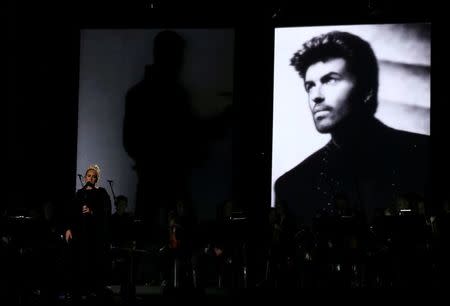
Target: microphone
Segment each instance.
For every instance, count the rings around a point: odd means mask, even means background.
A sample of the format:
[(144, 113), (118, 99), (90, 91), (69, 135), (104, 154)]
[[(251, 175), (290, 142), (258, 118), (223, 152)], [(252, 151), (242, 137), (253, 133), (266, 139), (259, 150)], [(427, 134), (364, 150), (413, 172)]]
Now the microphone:
[(83, 187), (84, 190), (86, 187), (92, 187), (92, 189), (95, 185), (88, 181), (87, 183), (86, 181), (86, 183)]

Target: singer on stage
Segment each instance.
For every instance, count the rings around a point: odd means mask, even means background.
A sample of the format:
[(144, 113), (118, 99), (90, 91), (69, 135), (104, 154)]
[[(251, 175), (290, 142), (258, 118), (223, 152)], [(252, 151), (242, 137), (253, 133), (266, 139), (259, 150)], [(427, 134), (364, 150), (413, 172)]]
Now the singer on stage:
[(111, 213), (111, 201), (107, 192), (104, 188), (96, 186), (100, 175), (100, 168), (96, 165), (90, 165), (85, 173), (84, 179), (85, 185), (76, 192), (75, 198), (70, 204), (67, 210), (66, 226), (65, 231), (65, 239), (70, 246), (72, 257), (71, 264), (74, 298), (78, 298), (82, 295), (93, 295), (102, 298), (104, 293), (105, 278), (108, 270), (108, 251), (110, 242), (109, 225), (109, 221)]

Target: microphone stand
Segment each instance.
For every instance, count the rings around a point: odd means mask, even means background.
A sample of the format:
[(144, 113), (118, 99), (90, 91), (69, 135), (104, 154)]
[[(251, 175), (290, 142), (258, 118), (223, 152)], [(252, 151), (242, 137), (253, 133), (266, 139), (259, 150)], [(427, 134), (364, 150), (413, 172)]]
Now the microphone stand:
[(111, 191), (113, 196), (114, 202), (116, 201), (116, 197), (114, 192), (112, 184), (113, 184), (113, 180), (107, 180), (110, 186)]
[(78, 177), (80, 181), (81, 185), (81, 187), (85, 187), (84, 186), (82, 179), (82, 175), (80, 174), (78, 174)]

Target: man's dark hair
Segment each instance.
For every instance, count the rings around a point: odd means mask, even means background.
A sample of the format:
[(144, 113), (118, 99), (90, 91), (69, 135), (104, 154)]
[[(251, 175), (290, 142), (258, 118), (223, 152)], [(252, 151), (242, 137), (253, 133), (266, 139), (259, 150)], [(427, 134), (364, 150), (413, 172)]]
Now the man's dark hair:
[(376, 111), (378, 102), (378, 63), (373, 50), (368, 42), (353, 34), (347, 32), (333, 31), (313, 38), (303, 44), (302, 48), (295, 53), (291, 59), (291, 64), (298, 71), (300, 76), (304, 79), (307, 71), (310, 66), (315, 63), (335, 58), (342, 58), (346, 60), (347, 68), (353, 73), (356, 78), (357, 86), (357, 97), (364, 99), (370, 97), (366, 102), (368, 113), (373, 115)]

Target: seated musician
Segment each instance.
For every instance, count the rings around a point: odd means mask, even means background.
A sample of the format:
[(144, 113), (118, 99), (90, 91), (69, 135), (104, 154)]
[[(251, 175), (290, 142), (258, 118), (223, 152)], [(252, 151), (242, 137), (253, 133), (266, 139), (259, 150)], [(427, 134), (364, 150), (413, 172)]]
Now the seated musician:
[[(168, 239), (167, 246), (161, 250), (163, 250), (161, 266), (162, 284), (164, 287), (170, 284), (169, 280), (174, 281), (174, 268), (178, 269), (177, 274), (185, 276), (191, 273), (191, 259), (193, 248), (193, 233), (195, 225), (195, 219), (192, 213), (192, 210), (186, 202), (181, 199), (177, 201), (176, 206), (168, 214)], [(174, 284), (174, 286), (182, 286), (191, 285), (191, 277), (180, 277), (178, 284)], [(176, 266), (173, 265), (177, 262)]]
[(113, 246), (120, 247), (129, 247), (134, 245), (134, 239), (132, 230), (133, 220), (133, 216), (127, 211), (128, 205), (128, 198), (123, 195), (118, 195), (115, 200), (115, 205), (116, 211), (111, 217), (111, 234), (112, 242)]

